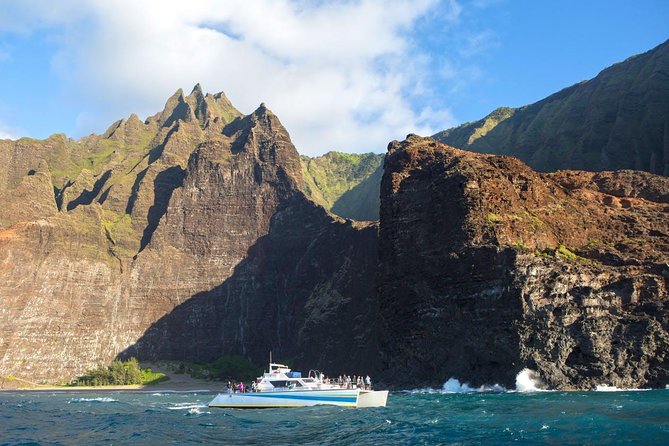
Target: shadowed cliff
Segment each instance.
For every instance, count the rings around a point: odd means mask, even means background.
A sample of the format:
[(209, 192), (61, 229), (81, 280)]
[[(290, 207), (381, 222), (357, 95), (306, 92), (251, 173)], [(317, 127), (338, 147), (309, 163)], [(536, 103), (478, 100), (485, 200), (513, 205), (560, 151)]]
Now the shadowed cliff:
[(350, 222), (333, 221), (323, 210), (301, 196), (296, 196), (280, 207), (272, 217), (268, 234), (258, 239), (228, 279), (219, 285), (193, 296), (151, 325), (137, 342), (121, 353), (120, 358), (134, 356), (142, 360), (167, 359), (195, 361), (211, 361), (223, 355), (241, 354), (257, 364), (264, 364), (270, 350), (274, 357), (303, 368), (315, 368), (337, 374), (352, 367), (359, 373), (371, 373), (379, 369), (376, 324), (378, 310), (374, 292), (375, 278), (371, 274), (376, 268), (376, 226), (370, 226), (360, 230), (353, 229)]
[(626, 387), (664, 387), (669, 381), (669, 179), (641, 172), (625, 171), (596, 173), (567, 171), (540, 175), (515, 158), (471, 153), (449, 147), (431, 139), (409, 136), (406, 141), (390, 143), (382, 183), (379, 246), (379, 274), (380, 342), (386, 381), (406, 386), (418, 383), (439, 385), (451, 376), (475, 385), (499, 383), (512, 388), (516, 374), (526, 366), (537, 371), (551, 388), (594, 388), (598, 383)]

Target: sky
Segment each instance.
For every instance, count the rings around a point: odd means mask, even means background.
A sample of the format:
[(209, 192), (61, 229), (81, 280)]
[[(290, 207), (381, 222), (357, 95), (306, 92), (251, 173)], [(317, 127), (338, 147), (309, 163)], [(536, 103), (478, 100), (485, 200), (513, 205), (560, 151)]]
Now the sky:
[(573, 84), (596, 76), (599, 71), (632, 55), (645, 52), (669, 39), (669, 3), (665, 0), (618, 1), (448, 0), (157, 0), (0, 0), (0, 138), (45, 137), (59, 132), (75, 138), (104, 131), (112, 122), (136, 112), (142, 119), (161, 111), (168, 97), (181, 87), (188, 93), (197, 82), (212, 94), (223, 90), (237, 108), (247, 115), (264, 102), (282, 121), (300, 153), (315, 156), (331, 150), (350, 152), (383, 152), (390, 140), (403, 139), (409, 132), (426, 136), (468, 121), (480, 119), (499, 106), (519, 106), (531, 103)]

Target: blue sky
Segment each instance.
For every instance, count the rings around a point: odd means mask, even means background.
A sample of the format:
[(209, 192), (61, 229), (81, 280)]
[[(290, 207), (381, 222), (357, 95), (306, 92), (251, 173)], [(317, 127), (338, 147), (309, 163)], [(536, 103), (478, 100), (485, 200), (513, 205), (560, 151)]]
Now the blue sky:
[(371, 0), (347, 1), (263, 0), (118, 1), (86, 0), (0, 0), (0, 137), (31, 136), (41, 138), (61, 131), (73, 137), (102, 132), (114, 121), (136, 111), (142, 119), (160, 110), (166, 99), (179, 87), (188, 92), (197, 81), (209, 92), (224, 91), (241, 111), (248, 114), (263, 101), (281, 118), (301, 154), (317, 155), (330, 150), (382, 152), (391, 139), (400, 139), (411, 132), (427, 135), (456, 124), (481, 118), (498, 106), (518, 106), (531, 103), (567, 86), (592, 77), (607, 66), (657, 46), (669, 38), (669, 1), (638, 1), (420, 0)]

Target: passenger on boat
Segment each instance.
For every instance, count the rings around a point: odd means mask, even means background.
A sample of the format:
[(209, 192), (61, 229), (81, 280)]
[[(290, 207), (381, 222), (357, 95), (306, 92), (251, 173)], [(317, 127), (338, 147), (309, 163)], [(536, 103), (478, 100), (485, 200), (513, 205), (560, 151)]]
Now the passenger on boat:
[(371, 390), (371, 379), (369, 375), (367, 375), (365, 379), (366, 387), (367, 390)]
[(232, 383), (229, 381), (228, 380), (227, 387), (227, 392), (228, 394), (232, 393)]

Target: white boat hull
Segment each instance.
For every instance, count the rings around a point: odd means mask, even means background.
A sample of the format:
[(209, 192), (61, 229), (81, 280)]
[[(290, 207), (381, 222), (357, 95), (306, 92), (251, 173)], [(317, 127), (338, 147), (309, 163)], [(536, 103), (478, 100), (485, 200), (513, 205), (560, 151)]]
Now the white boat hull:
[(209, 407), (230, 408), (268, 408), (303, 407), (321, 405), (330, 405), (346, 407), (385, 407), (389, 391), (370, 391), (355, 389), (351, 390), (341, 389), (331, 390), (277, 391), (265, 392), (218, 394), (208, 405)]

